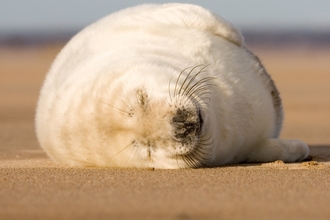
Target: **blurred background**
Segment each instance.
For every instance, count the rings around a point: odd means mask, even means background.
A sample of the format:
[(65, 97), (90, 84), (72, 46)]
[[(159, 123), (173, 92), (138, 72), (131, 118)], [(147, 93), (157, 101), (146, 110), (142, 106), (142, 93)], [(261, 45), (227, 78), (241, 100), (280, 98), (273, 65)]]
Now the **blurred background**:
[[(202, 0), (180, 1), (175, 2), (198, 4), (222, 16), (241, 30), (245, 38), (247, 46), (260, 57), (269, 72), (272, 76), (281, 92), (286, 114), (282, 138), (301, 139), (314, 146), (330, 146), (330, 1), (326, 0), (278, 0), (274, 1), (254, 0), (245, 1), (241, 0), (220, 0), (214, 1)], [(69, 39), (85, 26), (115, 11), (128, 7), (144, 3), (146, 1), (130, 0), (111, 1), (105, 0), (96, 0), (92, 1), (82, 0), (0, 0), (0, 137), (1, 145), (11, 149), (22, 148), (39, 149), (34, 134), (34, 124), (33, 120), (39, 91), (46, 73), (57, 54)], [(165, 3), (168, 1), (149, 1), (149, 3)]]
[[(288, 1), (282, 0), (273, 1), (253, 0), (248, 1), (238, 0), (220, 0), (216, 1), (204, 0), (192, 0), (190, 1), (175, 1), (177, 2), (197, 4), (209, 9), (225, 18), (243, 31), (246, 36), (247, 41), (273, 41), (300, 41), (307, 41), (311, 38), (318, 38), (318, 44), (322, 41), (330, 41), (330, 1), (324, 0), (306, 1), (308, 0), (292, 0)], [(87, 25), (115, 11), (147, 2), (138, 0), (124, 0), (118, 1), (98, 0), (94, 1), (80, 0), (59, 0), (55, 1), (35, 0), (0, 0), (0, 39), (2, 44), (35, 44), (58, 40), (65, 40), (73, 35)], [(169, 1), (153, 0), (146, 3), (165, 3)], [(256, 39), (256, 34), (264, 36)]]

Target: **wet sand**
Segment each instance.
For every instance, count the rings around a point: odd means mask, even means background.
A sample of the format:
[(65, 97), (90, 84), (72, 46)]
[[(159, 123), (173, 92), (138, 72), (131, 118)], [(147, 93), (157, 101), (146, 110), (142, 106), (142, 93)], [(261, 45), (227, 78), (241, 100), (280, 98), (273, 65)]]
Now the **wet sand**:
[(46, 72), (62, 45), (39, 48), (0, 48), (0, 219), (217, 219), (330, 219), (330, 49), (301, 48), (289, 49), (255, 48), (254, 52), (260, 57), (277, 84), (283, 99), (285, 111), (285, 120), (282, 138), (303, 140), (311, 146), (311, 160), (300, 163), (285, 164), (280, 161), (263, 164), (245, 164), (218, 168), (173, 170), (124, 169), (104, 168), (74, 168), (62, 166), (52, 162), (40, 148), (35, 137), (33, 120), (38, 93)]

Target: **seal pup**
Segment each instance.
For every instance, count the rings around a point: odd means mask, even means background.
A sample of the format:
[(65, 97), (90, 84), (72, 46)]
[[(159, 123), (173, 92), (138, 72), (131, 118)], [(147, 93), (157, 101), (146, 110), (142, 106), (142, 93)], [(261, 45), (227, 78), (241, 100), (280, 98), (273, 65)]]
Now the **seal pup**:
[(153, 5), (148, 4), (123, 10), (108, 16), (89, 26), (73, 37), (56, 58), (47, 75), (41, 91), (36, 114), (36, 133), (41, 146), (51, 158), (58, 162), (75, 166), (130, 167), (170, 169), (196, 167), (209, 167), (246, 162), (268, 162), (278, 160), (289, 162), (300, 161), (306, 158), (309, 152), (308, 146), (303, 141), (278, 139), (284, 114), (278, 90), (257, 57), (246, 48), (240, 32), (222, 18), (199, 6), (187, 4), (175, 4)]

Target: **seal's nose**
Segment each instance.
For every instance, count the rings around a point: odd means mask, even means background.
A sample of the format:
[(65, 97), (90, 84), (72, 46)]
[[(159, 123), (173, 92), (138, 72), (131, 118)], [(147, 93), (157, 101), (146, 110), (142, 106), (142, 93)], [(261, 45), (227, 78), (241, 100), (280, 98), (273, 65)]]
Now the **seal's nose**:
[(182, 108), (183, 109), (178, 109), (176, 113), (172, 119), (172, 123), (174, 128), (174, 139), (184, 145), (190, 145), (197, 141), (199, 135), (201, 123), (198, 112), (194, 109), (190, 109)]

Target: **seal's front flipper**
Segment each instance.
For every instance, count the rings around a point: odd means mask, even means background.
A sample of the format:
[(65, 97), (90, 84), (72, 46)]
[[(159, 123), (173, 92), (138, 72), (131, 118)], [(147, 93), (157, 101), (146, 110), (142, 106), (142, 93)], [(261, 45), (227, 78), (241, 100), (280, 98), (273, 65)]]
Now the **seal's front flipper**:
[(247, 162), (270, 162), (278, 160), (281, 160), (285, 162), (292, 162), (301, 161), (308, 157), (309, 152), (309, 148), (304, 142), (297, 140), (291, 140), (271, 139), (267, 139), (262, 142), (251, 151), (248, 156)]

